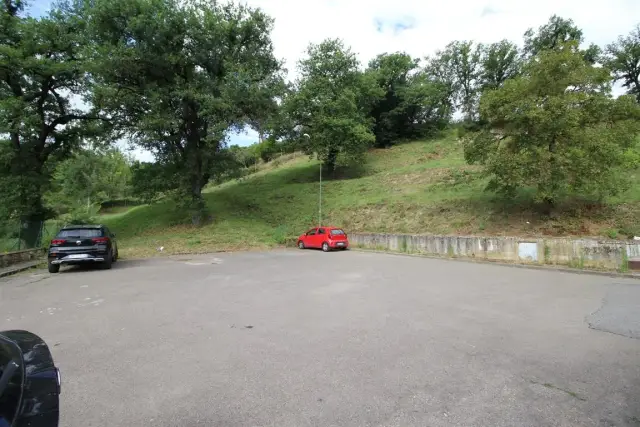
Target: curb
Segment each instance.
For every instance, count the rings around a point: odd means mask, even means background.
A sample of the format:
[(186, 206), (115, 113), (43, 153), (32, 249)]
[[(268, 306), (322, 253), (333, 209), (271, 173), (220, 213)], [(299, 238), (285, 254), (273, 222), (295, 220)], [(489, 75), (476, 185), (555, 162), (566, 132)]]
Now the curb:
[(43, 260), (37, 260), (24, 264), (15, 266), (6, 270), (0, 271), (0, 278), (6, 277), (38, 266), (39, 265), (43, 264)]
[(452, 258), (436, 256), (425, 254), (412, 254), (389, 251), (384, 251), (354, 247), (350, 247), (350, 250), (361, 252), (384, 254), (390, 255), (423, 258), (434, 259), (448, 261), (492, 265), (506, 267), (537, 270), (560, 272), (579, 274), (583, 274), (640, 280), (640, 274), (636, 273), (623, 273), (612, 271), (605, 271), (578, 269), (567, 267), (560, 267), (549, 265), (540, 265), (526, 264), (508, 263), (497, 261), (479, 259), (463, 258)]

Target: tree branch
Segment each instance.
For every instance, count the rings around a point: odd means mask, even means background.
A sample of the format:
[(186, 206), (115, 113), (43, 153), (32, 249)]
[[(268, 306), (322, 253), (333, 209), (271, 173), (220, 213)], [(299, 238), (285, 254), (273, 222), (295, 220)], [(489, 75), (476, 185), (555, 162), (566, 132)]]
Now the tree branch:
[(55, 119), (46, 127), (50, 130), (49, 131), (53, 130), (56, 126), (61, 125), (67, 124), (75, 120), (82, 120), (86, 121), (93, 120), (100, 120), (109, 123), (112, 121), (110, 118), (100, 117), (96, 116), (86, 115), (66, 114)]

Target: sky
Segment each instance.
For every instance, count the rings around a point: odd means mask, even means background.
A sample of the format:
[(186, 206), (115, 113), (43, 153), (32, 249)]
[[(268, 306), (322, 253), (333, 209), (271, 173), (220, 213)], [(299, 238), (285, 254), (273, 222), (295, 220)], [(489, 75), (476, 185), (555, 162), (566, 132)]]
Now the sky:
[[(276, 56), (284, 60), (290, 78), (294, 78), (297, 61), (302, 58), (309, 43), (318, 43), (327, 38), (340, 38), (357, 53), (363, 66), (379, 53), (401, 51), (420, 58), (430, 55), (453, 40), (473, 40), (484, 44), (506, 39), (522, 45), (522, 36), (527, 29), (545, 24), (553, 14), (573, 19), (577, 26), (583, 30), (586, 42), (604, 46), (613, 41), (620, 35), (627, 35), (640, 21), (640, 0), (607, 0), (602, 2), (578, 0), (459, 0), (453, 1), (427, 0), (246, 0), (249, 6), (261, 8), (276, 21), (272, 35)], [(257, 135), (251, 131), (245, 134), (231, 135), (230, 144), (248, 145), (257, 141)], [(31, 12), (35, 15), (45, 13), (51, 5), (51, 0), (33, 0)], [(135, 152), (135, 156), (145, 161), (150, 159), (149, 153)]]

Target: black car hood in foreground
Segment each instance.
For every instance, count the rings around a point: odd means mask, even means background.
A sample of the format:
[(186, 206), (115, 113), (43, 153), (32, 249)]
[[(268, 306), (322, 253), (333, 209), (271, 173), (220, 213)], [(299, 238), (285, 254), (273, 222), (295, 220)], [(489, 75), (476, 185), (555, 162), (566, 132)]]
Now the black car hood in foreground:
[(37, 336), (27, 331), (5, 331), (0, 334), (17, 344), (23, 353), (25, 375), (21, 406), (18, 411), (18, 416), (15, 421), (14, 427), (57, 427), (59, 418), (59, 405), (60, 383), (59, 373), (55, 365), (49, 349), (45, 342)]

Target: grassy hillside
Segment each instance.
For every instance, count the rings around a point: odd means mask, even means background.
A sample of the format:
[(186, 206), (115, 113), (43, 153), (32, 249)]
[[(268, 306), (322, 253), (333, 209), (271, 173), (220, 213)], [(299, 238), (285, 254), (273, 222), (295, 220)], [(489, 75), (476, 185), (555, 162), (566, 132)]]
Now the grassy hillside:
[[(360, 170), (338, 171), (335, 177), (323, 181), (323, 224), (341, 225), (348, 231), (368, 231), (436, 234), (602, 236), (610, 238), (626, 238), (627, 234), (640, 233), (640, 171), (634, 171), (637, 184), (624, 194), (611, 201), (609, 207), (575, 205), (581, 207), (563, 206), (552, 217), (543, 217), (536, 213), (526, 192), (521, 193), (517, 206), (507, 206), (483, 190), (486, 183), (478, 168), (464, 164), (461, 144), (454, 135), (435, 140), (407, 143), (388, 149), (371, 151)], [(116, 230), (121, 240), (122, 254), (126, 256), (146, 256), (156, 254), (156, 247), (165, 246), (165, 253), (198, 252), (272, 247), (284, 243), (286, 237), (296, 235), (317, 223), (318, 207), (318, 163), (303, 155), (285, 157), (263, 167), (251, 176), (207, 189), (206, 198), (214, 222), (201, 228), (177, 224), (179, 216), (170, 202), (147, 206), (138, 206), (127, 211), (105, 215), (103, 221)]]

